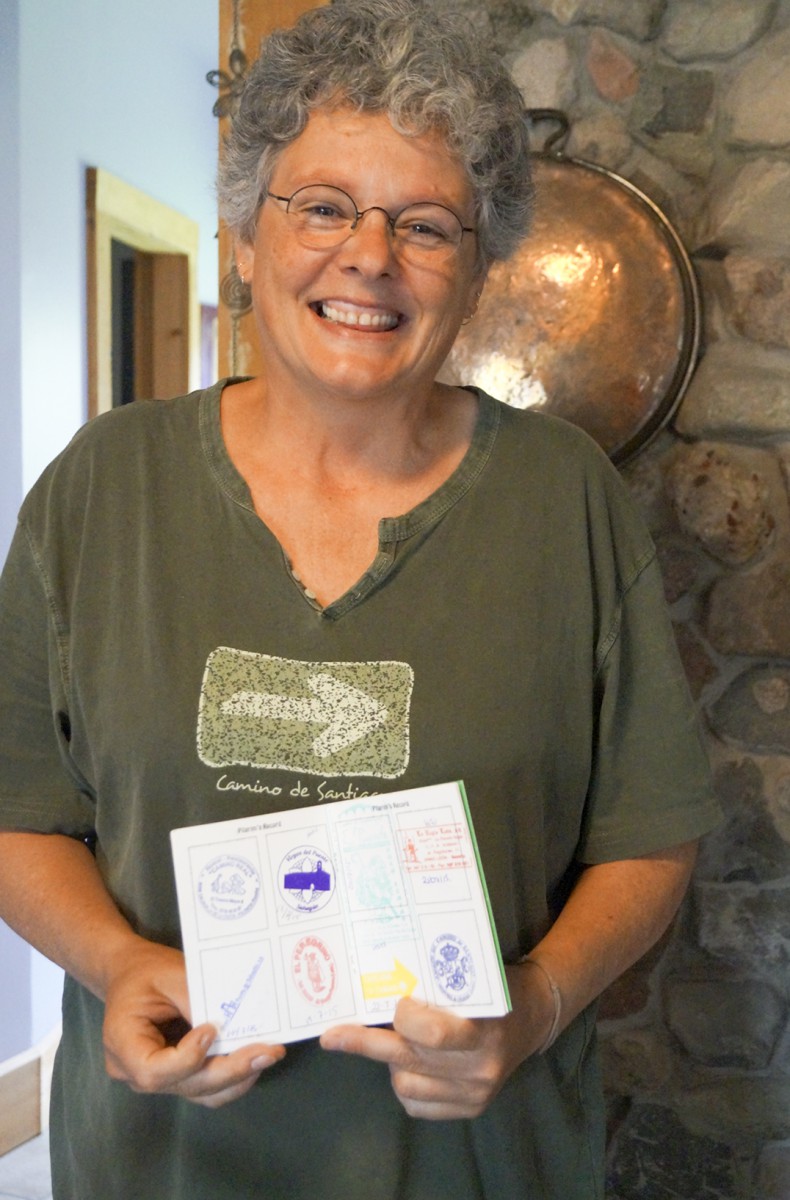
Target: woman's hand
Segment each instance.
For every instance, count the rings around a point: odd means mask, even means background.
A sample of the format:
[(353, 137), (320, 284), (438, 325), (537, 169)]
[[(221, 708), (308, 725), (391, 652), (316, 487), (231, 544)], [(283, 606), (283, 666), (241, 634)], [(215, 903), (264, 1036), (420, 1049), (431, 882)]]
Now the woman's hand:
[(357, 1054), (388, 1065), (395, 1095), (410, 1116), (432, 1120), (470, 1119), (479, 1116), (489, 1105), (514, 1069), (542, 1044), (552, 1023), (554, 1004), (548, 987), (538, 971), (518, 967), (507, 969), (515, 1010), (503, 1018), (469, 1019), (406, 997), (397, 1004), (392, 1029), (349, 1025), (335, 1027), (321, 1035), (323, 1049)]
[[(392, 1029), (340, 1026), (327, 1031), (320, 1040), (325, 1049), (353, 1053), (388, 1064), (395, 1093), (409, 1115), (430, 1119), (474, 1118), (483, 1112), (518, 1065), (544, 1045), (548, 1036), (560, 1031), (657, 940), (673, 916), (686, 888), (696, 853), (696, 843), (686, 843), (637, 858), (586, 867), (560, 916), (526, 961), (506, 969), (514, 1011), (502, 1018), (470, 1020), (407, 998), (399, 1002)], [(561, 1007), (558, 1013), (549, 977), (553, 979)]]
[(17, 931), (105, 1003), (104, 1041), (107, 1072), (139, 1092), (171, 1092), (206, 1106), (217, 1107), (246, 1093), (264, 1069), (285, 1055), (284, 1047), (262, 1045), (242, 1048), (226, 1056), (206, 1056), (217, 1031), (208, 1024), (189, 1030), (190, 1013), (183, 955), (176, 950), (144, 939), (131, 929), (107, 891), (91, 853), (80, 841), (61, 835), (0, 831), (0, 913)]
[(141, 1093), (172, 1093), (207, 1107), (217, 1107), (241, 1097), (253, 1086), (263, 1070), (285, 1056), (285, 1047), (261, 1045), (243, 1047), (227, 1055), (206, 1056), (217, 1032), (209, 1023), (190, 1029), (187, 1020), (189, 1009), (183, 954), (166, 946), (143, 942), (107, 989), (104, 1028), (105, 1063), (109, 1075)]

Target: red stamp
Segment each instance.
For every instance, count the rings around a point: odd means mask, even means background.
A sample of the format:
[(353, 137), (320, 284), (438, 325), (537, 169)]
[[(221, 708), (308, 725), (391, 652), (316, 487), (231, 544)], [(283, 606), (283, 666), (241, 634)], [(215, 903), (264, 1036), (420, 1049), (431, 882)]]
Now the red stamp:
[(306, 1000), (314, 1006), (323, 1006), (333, 997), (337, 980), (337, 974), (335, 962), (329, 950), (323, 941), (315, 935), (306, 935), (298, 941), (294, 949), (291, 962), (292, 973), (295, 984)]
[(432, 826), (425, 826), (404, 830), (400, 832), (403, 865), (406, 870), (436, 872), (459, 868), (468, 869), (473, 865), (468, 852), (462, 826), (458, 823), (451, 823)]

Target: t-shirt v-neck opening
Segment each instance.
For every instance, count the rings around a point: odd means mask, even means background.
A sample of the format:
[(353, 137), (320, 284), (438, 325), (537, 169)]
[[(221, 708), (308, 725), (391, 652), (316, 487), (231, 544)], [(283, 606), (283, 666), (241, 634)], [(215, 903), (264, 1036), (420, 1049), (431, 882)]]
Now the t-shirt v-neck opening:
[(231, 459), (222, 435), (220, 416), (220, 401), (224, 387), (240, 380), (226, 377), (202, 393), (199, 418), (202, 442), (209, 466), (221, 490), (234, 502), (252, 515), (280, 550), (284, 568), (305, 602), (322, 618), (336, 620), (360, 603), (385, 580), (394, 566), (399, 546), (437, 524), (470, 490), (484, 469), (492, 453), (500, 420), (499, 404), (485, 393), (474, 387), (466, 388), (478, 399), (478, 413), (470, 444), (460, 463), (450, 475), (430, 496), (402, 515), (382, 518), (379, 522), (379, 543), (377, 552), (371, 564), (355, 583), (334, 601), (323, 607), (295, 574), (282, 544), (255, 509), (249, 487)]

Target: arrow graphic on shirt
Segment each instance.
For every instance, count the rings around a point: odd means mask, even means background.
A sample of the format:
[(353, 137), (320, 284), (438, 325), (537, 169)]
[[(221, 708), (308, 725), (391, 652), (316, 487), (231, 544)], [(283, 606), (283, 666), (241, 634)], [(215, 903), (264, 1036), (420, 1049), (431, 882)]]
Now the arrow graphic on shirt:
[(221, 704), (223, 714), (265, 719), (300, 722), (327, 726), (312, 742), (312, 750), (317, 757), (326, 758), (355, 743), (386, 722), (389, 711), (374, 698), (357, 688), (326, 672), (308, 674), (307, 685), (313, 693), (313, 697), (295, 697), (265, 692), (239, 690)]

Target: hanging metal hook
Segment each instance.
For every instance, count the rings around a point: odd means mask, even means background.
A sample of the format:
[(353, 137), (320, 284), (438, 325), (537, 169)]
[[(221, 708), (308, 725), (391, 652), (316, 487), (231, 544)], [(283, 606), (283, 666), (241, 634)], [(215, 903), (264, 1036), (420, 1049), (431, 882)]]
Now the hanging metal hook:
[(560, 158), (563, 154), (570, 130), (570, 121), (566, 114), (561, 110), (550, 108), (537, 108), (526, 110), (526, 118), (531, 129), (536, 125), (551, 122), (558, 127), (546, 136), (541, 150), (536, 152), (546, 155), (551, 154)]

